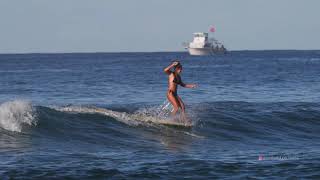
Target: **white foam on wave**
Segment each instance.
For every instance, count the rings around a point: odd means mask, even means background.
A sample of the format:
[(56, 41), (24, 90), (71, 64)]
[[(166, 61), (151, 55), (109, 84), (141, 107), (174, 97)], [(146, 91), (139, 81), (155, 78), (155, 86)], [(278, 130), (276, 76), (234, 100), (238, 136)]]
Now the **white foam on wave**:
[(93, 107), (75, 106), (70, 106), (66, 107), (57, 107), (53, 109), (64, 112), (79, 113), (95, 113), (104, 115), (110, 117), (114, 118), (117, 120), (129, 125), (139, 125), (139, 123), (134, 121), (130, 118), (130, 115), (124, 112), (119, 112), (106, 109), (101, 108)]
[[(121, 112), (113, 111), (108, 109), (95, 107), (71, 106), (67, 106), (69, 107), (52, 107), (55, 109), (62, 112), (77, 113), (95, 113), (103, 115), (114, 118), (119, 121), (128, 125), (132, 126), (136, 126), (140, 125), (147, 126), (160, 127), (156, 125), (176, 126), (190, 128), (194, 125), (192, 124), (187, 124), (171, 121), (168, 119), (159, 118), (159, 116), (159, 115), (153, 116), (155, 115), (150, 115), (159, 112), (159, 107), (155, 108), (151, 111), (155, 111), (150, 113), (149, 108), (149, 110), (145, 109), (142, 112), (141, 110), (132, 114), (127, 113), (125, 112)], [(183, 132), (183, 134), (196, 138), (205, 138), (204, 136), (200, 136), (191, 132), (181, 131)], [(163, 106), (160, 107), (163, 111)], [(160, 115), (161, 116), (163, 116), (163, 114)]]
[(34, 125), (38, 124), (37, 123), (36, 118), (36, 114), (32, 105), (29, 101), (19, 100), (13, 100), (15, 101), (10, 101), (2, 103), (0, 106), (0, 127), (9, 131), (20, 132), (21, 132), (23, 124)]
[(95, 107), (90, 107), (72, 106), (68, 106), (70, 107), (55, 108), (56, 110), (64, 112), (83, 113), (96, 113), (108, 116), (114, 118), (119, 121), (129, 125), (135, 125), (133, 126), (140, 125), (144, 125), (159, 124), (166, 125), (185, 126), (189, 126), (190, 128), (190, 125), (173, 121), (171, 121), (168, 119), (164, 119), (153, 115), (148, 113), (139, 112), (131, 114), (125, 112), (121, 112), (113, 111), (108, 109)]
[(143, 115), (156, 117), (162, 119), (169, 119), (170, 117), (171, 112), (173, 111), (173, 107), (170, 102), (166, 100), (166, 101), (163, 102), (162, 105), (158, 106), (144, 107), (139, 109), (134, 113), (137, 114)]

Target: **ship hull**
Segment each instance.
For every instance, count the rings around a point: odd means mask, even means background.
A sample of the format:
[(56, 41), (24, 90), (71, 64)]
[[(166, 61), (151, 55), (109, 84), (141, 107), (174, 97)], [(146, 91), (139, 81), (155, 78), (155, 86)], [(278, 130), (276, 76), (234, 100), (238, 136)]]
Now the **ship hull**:
[(204, 56), (218, 54), (225, 54), (226, 52), (226, 50), (224, 49), (217, 50), (210, 48), (188, 48), (189, 54), (191, 55), (200, 56)]
[(205, 55), (212, 55), (214, 53), (212, 49), (210, 48), (188, 48), (189, 54), (192, 55), (204, 56)]

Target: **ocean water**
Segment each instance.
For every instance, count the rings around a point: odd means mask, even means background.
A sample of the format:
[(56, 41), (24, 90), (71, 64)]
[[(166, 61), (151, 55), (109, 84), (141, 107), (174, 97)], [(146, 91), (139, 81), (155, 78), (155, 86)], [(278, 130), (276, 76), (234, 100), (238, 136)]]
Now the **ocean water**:
[[(194, 57), (182, 52), (162, 53), (140, 53), (32, 54), (0, 55), (0, 179), (231, 179), (242, 179), (246, 178), (259, 179), (320, 179), (320, 51), (233, 51), (228, 54), (206, 57)], [(132, 119), (132, 115), (140, 114), (140, 117), (156, 117), (160, 114), (167, 114), (171, 107), (163, 108), (166, 104), (167, 77), (162, 70), (175, 58), (179, 58), (183, 65), (182, 80), (187, 83), (198, 83), (198, 89), (179, 88), (178, 93), (186, 104), (188, 116), (193, 120), (193, 128), (174, 127)], [(65, 107), (91, 109), (99, 108), (119, 114), (119, 117), (84, 110), (80, 112), (68, 112), (61, 110)]]

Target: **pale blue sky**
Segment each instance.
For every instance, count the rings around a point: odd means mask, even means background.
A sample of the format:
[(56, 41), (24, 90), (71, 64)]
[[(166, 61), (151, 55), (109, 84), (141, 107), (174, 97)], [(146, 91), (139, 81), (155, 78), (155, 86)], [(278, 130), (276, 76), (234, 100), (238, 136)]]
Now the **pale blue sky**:
[(203, 31), (208, 31), (210, 25), (214, 24), (216, 28), (215, 37), (225, 43), (226, 47), (232, 50), (283, 49), (320, 49), (320, 10), (320, 0), (314, 0), (196, 0), (72, 0), (0, 0), (0, 53), (50, 52), (111, 52), (134, 51), (183, 51), (182, 42), (192, 40), (192, 32)]

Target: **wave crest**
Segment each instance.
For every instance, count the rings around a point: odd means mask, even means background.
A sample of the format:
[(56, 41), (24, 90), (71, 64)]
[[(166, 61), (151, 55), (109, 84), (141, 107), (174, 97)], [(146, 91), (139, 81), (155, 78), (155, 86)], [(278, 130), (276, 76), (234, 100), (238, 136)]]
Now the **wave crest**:
[(36, 114), (32, 105), (30, 102), (22, 100), (13, 100), (15, 101), (10, 101), (2, 103), (0, 106), (0, 128), (2, 128), (8, 130), (8, 131), (21, 132), (23, 124), (34, 125), (38, 124), (37, 123), (36, 118)]

